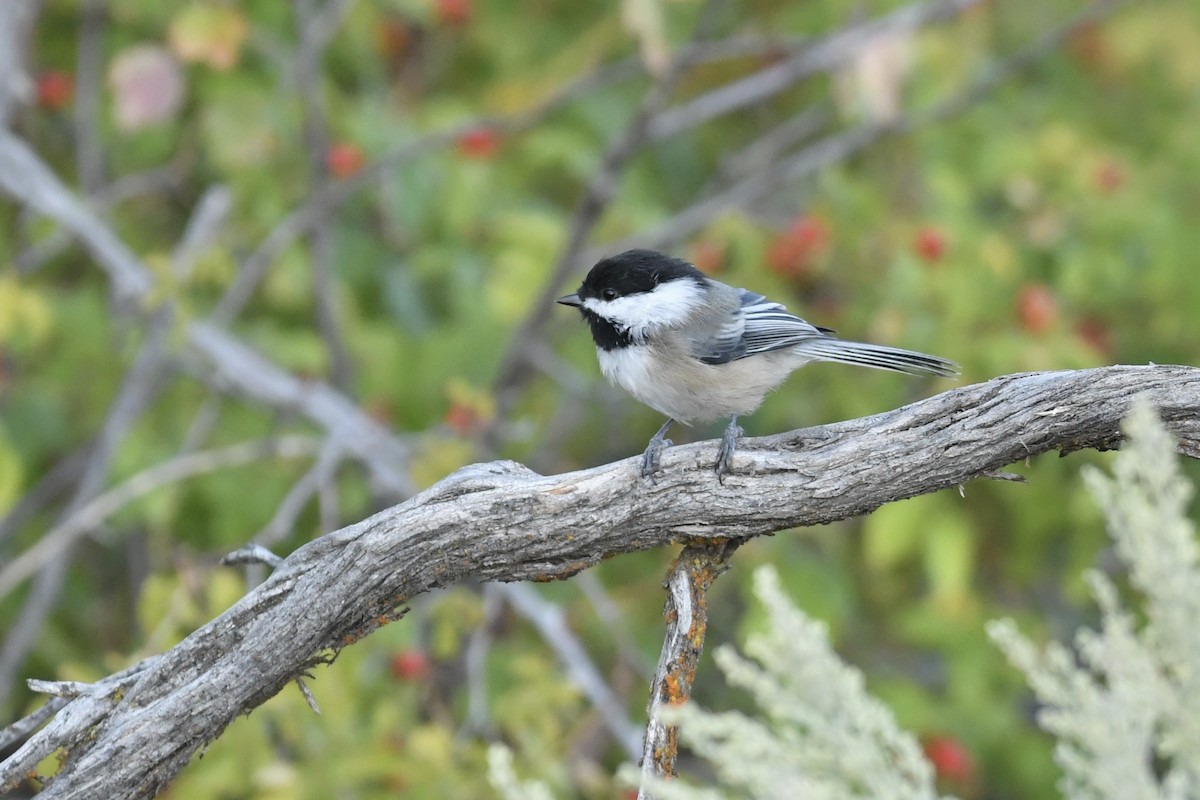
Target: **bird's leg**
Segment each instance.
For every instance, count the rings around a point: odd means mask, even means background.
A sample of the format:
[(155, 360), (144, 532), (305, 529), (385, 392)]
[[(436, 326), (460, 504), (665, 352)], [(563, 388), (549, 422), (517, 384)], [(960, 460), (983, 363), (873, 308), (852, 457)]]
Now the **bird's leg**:
[(674, 419), (668, 418), (655, 435), (651, 438), (646, 449), (643, 454), (641, 472), (643, 478), (647, 478), (655, 483), (654, 474), (660, 467), (660, 459), (662, 451), (673, 444), (671, 440), (664, 438)]
[(723, 482), (723, 476), (729, 472), (732, 465), (732, 458), (736, 449), (738, 437), (742, 435), (743, 431), (737, 424), (737, 415), (733, 415), (723, 435), (719, 449), (715, 468), (719, 481)]

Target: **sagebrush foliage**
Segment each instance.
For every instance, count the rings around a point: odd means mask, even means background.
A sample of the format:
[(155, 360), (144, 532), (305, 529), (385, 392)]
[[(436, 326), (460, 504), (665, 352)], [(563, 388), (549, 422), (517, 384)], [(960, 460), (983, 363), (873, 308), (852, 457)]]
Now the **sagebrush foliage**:
[(1194, 526), (1185, 514), (1193, 489), (1180, 473), (1171, 440), (1149, 407), (1139, 404), (1126, 422), (1127, 444), (1115, 460), (1112, 479), (1090, 468), (1084, 478), (1104, 513), (1117, 555), (1127, 568), (1129, 581), (1142, 599), (1137, 608), (1125, 608), (1112, 578), (1096, 570), (1087, 576), (1101, 613), (1100, 630), (1081, 629), (1076, 635), (1074, 653), (1058, 642), (1039, 648), (1018, 633), (1012, 620), (995, 621), (988, 631), (1014, 664), (1024, 671), (1042, 706), (1038, 724), (1056, 737), (1055, 757), (1063, 772), (1063, 794), (1072, 800), (1129, 800), (1133, 798), (1200, 798), (1200, 593), (1200, 570)]

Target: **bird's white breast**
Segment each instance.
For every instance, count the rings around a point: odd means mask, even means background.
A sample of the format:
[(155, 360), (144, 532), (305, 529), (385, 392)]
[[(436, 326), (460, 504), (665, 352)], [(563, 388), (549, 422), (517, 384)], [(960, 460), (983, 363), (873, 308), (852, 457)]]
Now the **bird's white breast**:
[(629, 392), (642, 402), (664, 413), (671, 413), (652, 402), (646, 395), (650, 392), (648, 388), (656, 384), (652, 360), (645, 346), (630, 346), (607, 350), (597, 348), (598, 361), (602, 372), (608, 380)]
[(760, 405), (766, 393), (780, 384), (790, 371), (806, 363), (808, 359), (789, 350), (778, 351), (718, 365), (705, 365), (679, 349), (633, 345), (610, 350), (596, 349), (601, 371), (609, 381), (623, 388), (640, 402), (682, 423), (705, 422), (732, 415), (748, 414)]

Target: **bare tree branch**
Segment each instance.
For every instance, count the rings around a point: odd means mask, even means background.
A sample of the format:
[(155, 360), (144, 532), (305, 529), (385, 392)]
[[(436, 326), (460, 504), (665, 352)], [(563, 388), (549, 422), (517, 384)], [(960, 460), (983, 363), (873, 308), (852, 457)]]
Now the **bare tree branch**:
[[(643, 775), (675, 776), (678, 751), (678, 727), (664, 723), (660, 718), (661, 709), (684, 703), (689, 699), (707, 632), (707, 592), (712, 582), (729, 568), (729, 559), (742, 541), (737, 539), (700, 541), (686, 546), (670, 569), (665, 585), (667, 596), (663, 613), (666, 623), (666, 634), (651, 687), (647, 710), (647, 720), (641, 755)], [(639, 800), (652, 800), (644, 786), (638, 793)]]
[(484, 736), (491, 734), (493, 729), (488, 701), (488, 679), (486, 659), (495, 637), (495, 627), (507, 605), (499, 590), (499, 584), (483, 586), (480, 594), (483, 606), (483, 619), (468, 638), (463, 654), (467, 699), (467, 709), (456, 736), (460, 738), (471, 735)]
[(197, 321), (189, 324), (185, 333), (192, 351), (202, 356), (212, 372), (212, 378), (219, 386), (275, 408), (297, 411), (320, 425), (340, 442), (348, 452), (369, 466), (383, 489), (395, 496), (407, 497), (416, 491), (407, 469), (412, 453), (403, 441), (360, 409), (347, 397), (326, 384), (297, 378), (214, 325)]
[(942, 0), (938, 2), (921, 2), (903, 6), (891, 13), (864, 23), (842, 29), (811, 44), (790, 58), (720, 87), (656, 117), (649, 127), (649, 133), (655, 139), (668, 137), (734, 111), (759, 104), (791, 87), (810, 75), (839, 68), (851, 60), (868, 45), (882, 36), (910, 32), (929, 24), (954, 16), (979, 4), (982, 0)]
[[(355, 0), (329, 0), (319, 10), (315, 0), (298, 0), (295, 10), (299, 39), (293, 67), (297, 92), (303, 113), (303, 136), (309, 164), (310, 185), (316, 189), (314, 196), (324, 196), (320, 189), (330, 181), (326, 159), (330, 141), (322, 90), (320, 68), (325, 48), (336, 33)], [(309, 232), (309, 248), (317, 326), (329, 353), (331, 383), (340, 391), (350, 394), (354, 382), (352, 361), (343, 338), (336, 308), (336, 289), (332, 276), (335, 248), (333, 221), (334, 207), (328, 206), (321, 209), (317, 222)]]
[[(688, 67), (686, 52), (675, 56), (660, 79), (656, 81), (622, 131), (609, 145), (596, 172), (591, 177), (575, 207), (563, 247), (549, 277), (524, 320), (511, 337), (508, 349), (502, 358), (493, 387), (497, 397), (498, 419), (506, 417), (514, 398), (514, 389), (529, 371), (528, 347), (537, 340), (538, 332), (548, 321), (560, 288), (575, 268), (591, 232), (616, 194), (620, 176), (629, 162), (649, 139), (651, 122), (669, 101), (676, 85)], [(716, 3), (709, 0), (700, 11), (693, 35), (693, 41), (706, 39), (713, 21)]]
[[(711, 473), (715, 447), (711, 442), (671, 448), (664, 456), (664, 472), (656, 486), (641, 480), (635, 458), (574, 473), (543, 477), (509, 461), (469, 466), (406, 502), (315, 541), (292, 553), (262, 585), (147, 667), (119, 699), (108, 693), (101, 709), (92, 696), (76, 699), (0, 767), (0, 786), (22, 779), (46, 753), (62, 746), (70, 756), (42, 795), (47, 798), (148, 798), (237, 716), (251, 711), (314, 665), (396, 616), (396, 610), (419, 594), (472, 577), (484, 581), (563, 579), (607, 558), (683, 540), (740, 540), (800, 526), (822, 524), (866, 513), (889, 501), (949, 488), (1040, 453), (1118, 446), (1121, 421), (1138, 394), (1148, 397), (1187, 456), (1200, 457), (1200, 369), (1180, 366), (1119, 366), (1099, 369), (1014, 375), (956, 389), (880, 415), (744, 441), (723, 487)], [(76, 703), (84, 703), (91, 724), (84, 729), (60, 720), (77, 720)]]
[[(113, 402), (95, 446), (90, 451), (74, 494), (63, 513), (64, 520), (74, 519), (102, 490), (119, 446), (139, 417), (151, 404), (163, 385), (162, 374), (167, 361), (167, 338), (174, 321), (174, 303), (166, 301), (156, 310), (147, 323), (144, 341)], [(13, 676), (27, 655), (51, 610), (58, 601), (77, 536), (68, 536), (60, 540), (44, 537), (38, 544), (42, 555), (35, 568), (41, 571), (14, 624), (5, 637), (0, 652), (0, 703), (6, 701), (14, 681)], [(186, 277), (200, 251), (219, 229), (232, 203), (231, 193), (225, 187), (213, 187), (200, 199), (184, 236), (172, 259), (173, 273), (180, 278)], [(19, 561), (25, 562), (25, 554), (3, 570), (6, 575)], [(4, 585), (4, 575), (0, 573), (0, 587)], [(7, 590), (0, 588), (0, 596)]]
[[(124, 202), (150, 194), (165, 192), (177, 187), (181, 179), (180, 171), (176, 165), (168, 165), (126, 175), (118, 178), (87, 199), (94, 210), (103, 213)], [(61, 226), (52, 233), (31, 244), (13, 258), (12, 265), (19, 275), (31, 275), (48, 261), (64, 252), (74, 240), (71, 230)]]
[[(364, 413), (349, 398), (325, 384), (300, 380), (212, 324), (196, 320), (185, 326), (184, 334), (190, 350), (210, 365), (214, 377), (225, 389), (236, 391), (277, 408), (297, 410), (342, 440), (348, 452), (372, 466), (373, 474), (385, 490), (397, 497), (410, 496), (414, 488), (407, 470), (409, 449), (392, 433)], [(21, 139), (0, 130), (0, 189), (59, 222), (78, 237), (111, 277), (117, 295), (129, 300), (143, 300), (153, 284), (150, 271), (89, 208), (80, 202)]]
[[(165, 336), (169, 329), (170, 317), (165, 308), (155, 314), (148, 327), (146, 338), (110, 407), (94, 447), (90, 450), (77, 485), (61, 516), (65, 519), (72, 517), (102, 490), (120, 444), (156, 394), (160, 368), (165, 358)], [(0, 704), (6, 702), (14, 682), (14, 676), (34, 643), (47, 617), (59, 598), (70, 561), (70, 555), (75, 539), (71, 538), (45, 550), (35, 569), (41, 570), (21, 609), (0, 646)], [(13, 563), (24, 560), (20, 556)], [(38, 544), (47, 544), (45, 538)]]
[(643, 656), (633, 639), (621, 611), (597, 576), (595, 572), (588, 571), (579, 574), (574, 581), (575, 585), (582, 593), (616, 642), (619, 655), (636, 674), (648, 681), (654, 672), (654, 664)]
[(926, 109), (918, 109), (886, 122), (868, 122), (840, 131), (833, 132), (793, 153), (776, 156), (769, 169), (752, 170), (742, 179), (701, 199), (659, 223), (626, 238), (584, 251), (578, 260), (583, 264), (590, 264), (606, 255), (633, 247), (665, 248), (701, 229), (715, 218), (734, 209), (744, 209), (786, 186), (845, 160), (887, 136), (908, 134), (962, 113), (1003, 82), (1018, 74), (1056, 49), (1070, 34), (1129, 0), (1098, 0), (1011, 55), (997, 61), (958, 92)]
[[(468, 132), (481, 128), (493, 128), (502, 133), (518, 133), (535, 126), (560, 109), (611, 84), (644, 74), (640, 60), (627, 58), (571, 81), (558, 93), (528, 109), (508, 116), (485, 116), (421, 136), (391, 149), (350, 177), (331, 182), (320, 188), (278, 223), (240, 267), (234, 282), (213, 311), (212, 322), (227, 326), (248, 302), (272, 263), (292, 244), (318, 224), (323, 215), (343, 205), (367, 187), (377, 183), (396, 166), (452, 144)], [(693, 42), (679, 55), (682, 62), (692, 65), (773, 52), (791, 53), (805, 43), (772, 37), (740, 37), (723, 41)]]
[(319, 453), (318, 442), (310, 437), (292, 436), (278, 439), (245, 442), (218, 449), (182, 455), (137, 473), (110, 490), (96, 496), (52, 528), (27, 550), (0, 569), (0, 597), (4, 596), (23, 580), (54, 559), (83, 536), (95, 529), (109, 517), (130, 503), (161, 487), (200, 475), (266, 458), (301, 458)]
[(329, 439), (324, 443), (314, 464), (293, 486), (284, 497), (271, 520), (267, 524), (253, 539), (254, 543), (266, 547), (274, 545), (292, 533), (298, 518), (306, 505), (326, 484), (330, 482), (341, 461), (342, 449), (335, 439)]
[(97, 220), (93, 212), (74, 196), (24, 141), (0, 129), (0, 189), (41, 213), (56, 220), (77, 233), (98, 264), (108, 273), (118, 299), (127, 300), (143, 297), (154, 284), (150, 272), (112, 231)]
[(501, 594), (516, 611), (532, 623), (554, 650), (560, 661), (566, 666), (568, 675), (580, 688), (592, 703), (612, 735), (630, 759), (637, 758), (640, 752), (641, 733), (628, 718), (619, 699), (600, 674), (576, 636), (568, 628), (561, 608), (543, 599), (531, 585), (511, 582), (498, 587)]
[(84, 195), (91, 195), (99, 191), (104, 182), (104, 155), (100, 138), (102, 127), (99, 113), (104, 71), (104, 51), (102, 38), (106, 19), (106, 0), (86, 0), (83, 5), (79, 38), (75, 85), (75, 97), (73, 121), (76, 151), (77, 178)]
[(30, 34), (40, 10), (41, 3), (36, 0), (7, 0), (0, 4), (0, 129), (7, 127), (17, 109), (29, 103), (34, 96), (34, 85), (28, 69), (28, 46), (31, 40)]
[(46, 472), (43, 476), (0, 520), (0, 546), (17, 531), (29, 519), (66, 492), (77, 483), (87, 463), (92, 445), (83, 446), (68, 454)]

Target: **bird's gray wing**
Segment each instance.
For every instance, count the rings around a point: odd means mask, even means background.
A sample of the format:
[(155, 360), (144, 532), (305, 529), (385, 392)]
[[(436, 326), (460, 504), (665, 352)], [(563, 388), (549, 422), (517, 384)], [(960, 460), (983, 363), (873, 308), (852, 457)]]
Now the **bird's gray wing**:
[(694, 351), (699, 360), (707, 364), (721, 364), (756, 354), (791, 347), (803, 341), (833, 333), (829, 329), (819, 328), (790, 313), (782, 304), (771, 301), (762, 295), (741, 289), (741, 305), (730, 314), (714, 335), (697, 344)]

